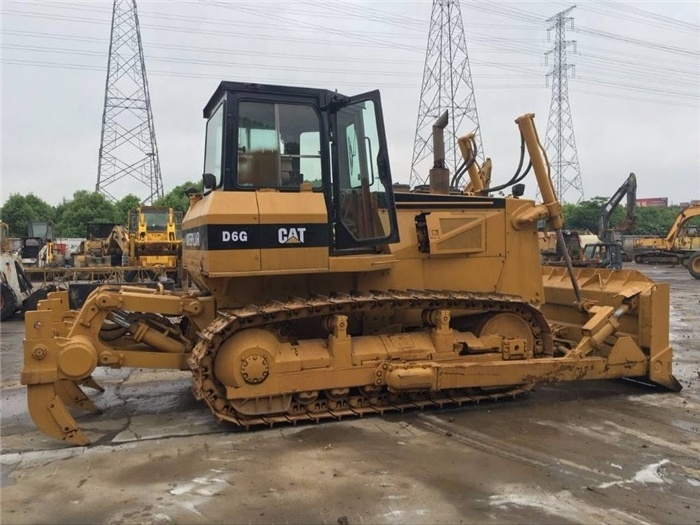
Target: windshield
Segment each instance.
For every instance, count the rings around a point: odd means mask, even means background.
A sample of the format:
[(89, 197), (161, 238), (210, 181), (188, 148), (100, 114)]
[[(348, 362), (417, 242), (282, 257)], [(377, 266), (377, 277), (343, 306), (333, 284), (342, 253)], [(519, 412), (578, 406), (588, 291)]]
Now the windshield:
[(144, 217), (146, 225), (146, 229), (150, 231), (166, 231), (168, 222), (168, 211), (164, 212), (144, 212)]
[(106, 239), (111, 233), (115, 225), (116, 224), (110, 223), (95, 223), (91, 224), (88, 224), (87, 231), (87, 239)]
[(237, 183), (243, 187), (270, 187), (296, 189), (304, 182), (309, 182), (314, 187), (322, 187), (321, 164), (320, 119), (315, 109), (309, 105), (241, 101), (239, 108)]

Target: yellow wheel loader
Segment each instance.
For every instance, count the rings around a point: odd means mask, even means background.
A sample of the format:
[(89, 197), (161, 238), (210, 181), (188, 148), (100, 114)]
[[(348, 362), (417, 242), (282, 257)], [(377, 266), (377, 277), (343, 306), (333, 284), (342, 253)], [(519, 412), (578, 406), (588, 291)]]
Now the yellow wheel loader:
[(467, 154), (460, 173), (470, 172), (470, 191), (456, 190), (444, 165), (444, 114), (434, 125), (434, 164), (426, 190), (394, 193), (379, 92), (348, 97), (327, 90), (222, 82), (205, 108), (206, 132), (203, 194), (192, 192), (183, 225), (183, 265), (201, 291), (181, 293), (106, 285), (94, 291), (79, 311), (70, 311), (66, 293), (56, 292), (27, 315), (22, 383), (27, 386), (29, 412), (40, 430), (69, 444), (86, 445), (90, 439), (78, 426), (69, 409), (97, 410), (80, 386), (99, 387), (91, 376), (97, 367), (175, 368), (192, 372), (194, 395), (205, 403), (217, 419), (242, 427), (310, 422), (425, 407), (441, 407), (516, 395), (541, 382), (634, 377), (673, 390), (681, 389), (672, 374), (672, 350), (669, 345), (669, 288), (637, 272), (540, 266), (536, 222), (546, 218), (557, 232), (562, 228), (561, 207), (553, 191), (546, 158), (530, 113), (515, 120), (521, 143), (521, 169), (528, 154), (530, 167), (496, 188), (504, 189), (533, 170), (544, 204), (521, 198), (522, 185), (513, 186), (513, 197), (490, 196), (490, 170), (478, 169)]

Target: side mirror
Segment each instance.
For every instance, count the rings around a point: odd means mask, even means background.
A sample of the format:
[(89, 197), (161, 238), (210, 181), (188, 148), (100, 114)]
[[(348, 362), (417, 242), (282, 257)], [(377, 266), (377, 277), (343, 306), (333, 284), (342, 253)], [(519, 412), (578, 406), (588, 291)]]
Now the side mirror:
[(512, 188), (512, 192), (513, 196), (517, 198), (522, 196), (524, 194), (525, 190), (525, 184), (514, 184)]
[(203, 173), (203, 188), (206, 190), (210, 189), (214, 189), (216, 186), (216, 178), (213, 174), (209, 173), (205, 173), (204, 175)]
[(197, 188), (193, 187), (191, 187), (187, 189), (182, 193), (188, 197), (190, 197), (193, 195), (197, 194), (198, 192)]

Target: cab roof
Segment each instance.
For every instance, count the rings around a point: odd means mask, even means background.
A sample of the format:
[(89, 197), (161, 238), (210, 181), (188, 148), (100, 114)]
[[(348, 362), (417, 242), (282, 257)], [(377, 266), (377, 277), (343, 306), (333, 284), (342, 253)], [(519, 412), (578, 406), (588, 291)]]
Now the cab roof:
[(282, 95), (302, 97), (311, 97), (319, 99), (320, 103), (324, 104), (334, 96), (344, 97), (336, 92), (324, 89), (308, 88), (292, 86), (284, 86), (268, 84), (222, 81), (216, 89), (208, 102), (204, 108), (203, 113), (204, 118), (209, 118), (227, 92), (267, 94), (274, 95)]

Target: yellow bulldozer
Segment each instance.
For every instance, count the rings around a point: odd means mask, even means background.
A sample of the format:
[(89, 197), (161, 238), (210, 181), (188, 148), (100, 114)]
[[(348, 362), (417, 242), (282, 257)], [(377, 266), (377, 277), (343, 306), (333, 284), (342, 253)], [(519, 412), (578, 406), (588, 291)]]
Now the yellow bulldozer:
[[(94, 291), (79, 311), (69, 310), (66, 292), (53, 293), (27, 316), (22, 382), (27, 388), (29, 412), (40, 431), (71, 444), (87, 445), (90, 437), (79, 428), (69, 409), (97, 410), (80, 386), (100, 387), (91, 376), (98, 366), (178, 369), (192, 372), (194, 393), (219, 419), (241, 427), (308, 422), (425, 407), (442, 407), (514, 396), (538, 383), (610, 378), (635, 378), (675, 391), (681, 387), (672, 374), (672, 350), (669, 344), (669, 288), (635, 271), (540, 266), (536, 222), (545, 218), (560, 232), (563, 218), (549, 175), (549, 167), (531, 113), (516, 119), (521, 141), (521, 168), (527, 151), (530, 167), (496, 188), (512, 187), (511, 197), (491, 197), (485, 170), (476, 168), (473, 155), (458, 169), (470, 176), (469, 191), (456, 190), (445, 167), (442, 131), (448, 120), (444, 114), (434, 126), (434, 167), (430, 173), (430, 189), (394, 193), (379, 91), (348, 97), (328, 90), (222, 82), (203, 111), (207, 121), (202, 194), (192, 191), (183, 224), (183, 264), (200, 291), (183, 293), (108, 285)], [(521, 198), (523, 186), (513, 186), (532, 168), (544, 203)]]
[(144, 206), (129, 211), (128, 220), (130, 266), (150, 267), (159, 266), (164, 267), (167, 276), (177, 278), (182, 245), (182, 213), (171, 208), (160, 206)]

